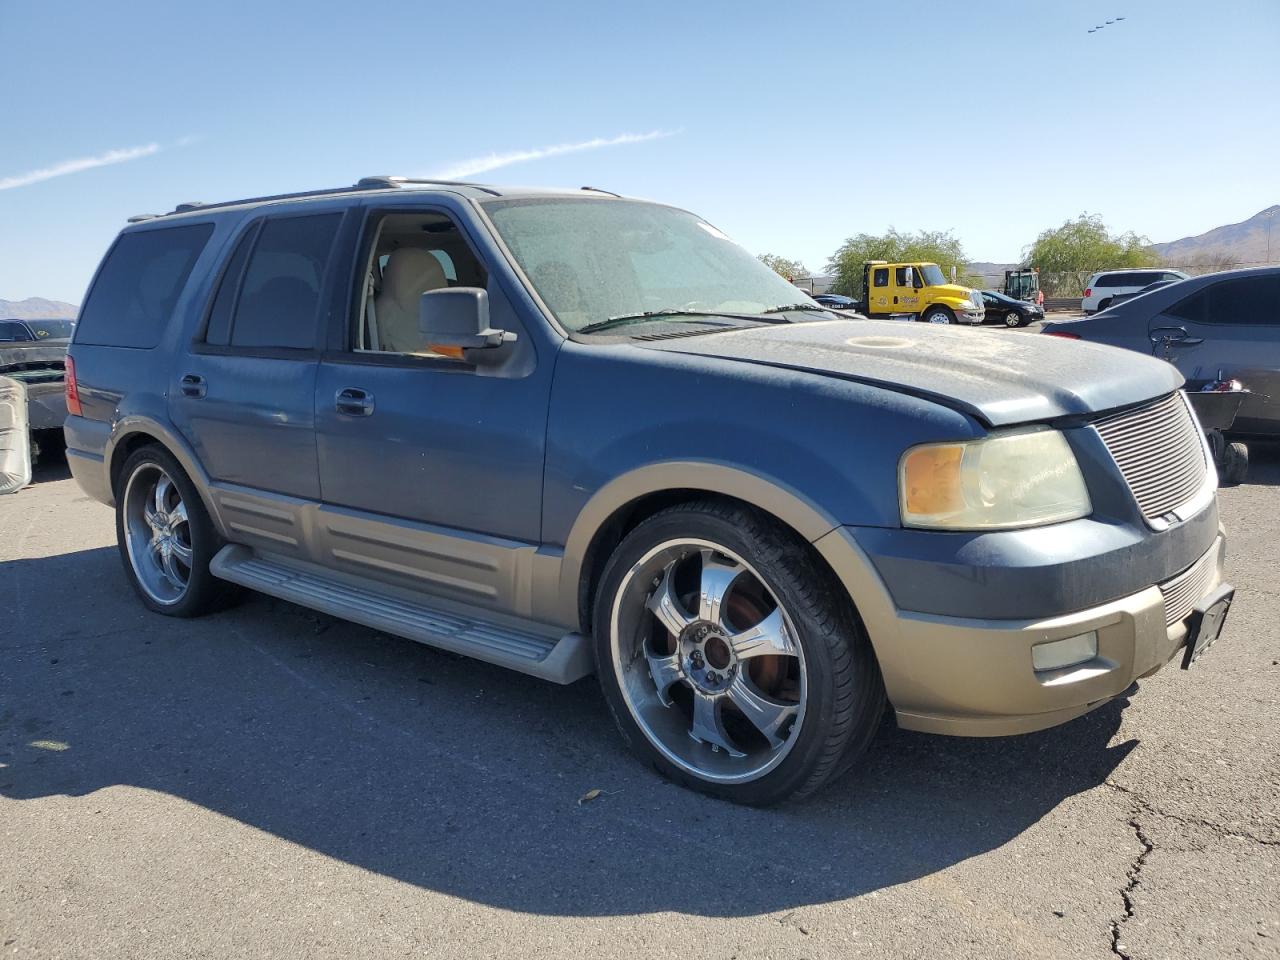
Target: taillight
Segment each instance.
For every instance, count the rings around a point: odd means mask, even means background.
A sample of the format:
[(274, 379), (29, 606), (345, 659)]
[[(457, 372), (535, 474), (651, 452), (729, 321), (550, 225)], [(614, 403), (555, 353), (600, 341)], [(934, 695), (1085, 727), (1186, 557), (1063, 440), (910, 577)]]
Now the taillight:
[(65, 370), (64, 381), (66, 405), (69, 414), (76, 416), (83, 416), (82, 408), (78, 392), (74, 360), (68, 355), (65, 361)]
[(1059, 337), (1069, 339), (1081, 339), (1080, 335), (1066, 332), (1054, 331), (1043, 331), (1051, 336)]
[(1092, 292), (1091, 288), (1087, 288), (1084, 292), (1084, 297), (1087, 298), (1091, 296)]

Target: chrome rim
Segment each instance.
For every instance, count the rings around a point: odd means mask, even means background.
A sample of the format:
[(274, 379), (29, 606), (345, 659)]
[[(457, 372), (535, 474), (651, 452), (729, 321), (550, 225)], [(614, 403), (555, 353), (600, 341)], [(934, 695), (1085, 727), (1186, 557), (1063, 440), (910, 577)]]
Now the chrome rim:
[(628, 710), (650, 743), (673, 764), (704, 780), (720, 783), (740, 783), (758, 779), (777, 767), (795, 746), (805, 717), (807, 678), (804, 656), (792, 620), (760, 576), (746, 561), (719, 545), (704, 540), (686, 539), (663, 542), (649, 550), (625, 575), (614, 598), (610, 619), (613, 667)]
[(944, 310), (938, 310), (931, 314), (929, 318), (929, 323), (942, 324), (949, 324), (950, 320), (949, 316)]
[(1016, 313), (1011, 311), (1006, 314), (1005, 321), (1006, 325), (1010, 327), (1016, 327), (1020, 325), (1020, 316)]
[(173, 479), (159, 466), (148, 463), (140, 466), (131, 476), (126, 487), (122, 506), (126, 547), (133, 571), (142, 588), (153, 601), (164, 605), (177, 604), (185, 595), (189, 584), (193, 559), (193, 548), (186, 506)]

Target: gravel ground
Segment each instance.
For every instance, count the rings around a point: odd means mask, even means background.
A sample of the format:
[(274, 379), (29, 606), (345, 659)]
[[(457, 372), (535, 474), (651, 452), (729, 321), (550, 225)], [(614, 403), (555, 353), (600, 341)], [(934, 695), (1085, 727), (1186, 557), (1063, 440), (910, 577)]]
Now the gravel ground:
[(110, 510), (85, 498), (61, 465), (43, 468), (31, 488), (0, 501), (0, 955), (22, 957), (702, 957), (1159, 958), (1280, 957), (1280, 496), (1280, 452), (1257, 451), (1251, 481), (1221, 494), (1237, 601), (1222, 641), (1188, 673), (1171, 668), (1142, 683), (1138, 694), (1057, 729), (1017, 738), (962, 741), (883, 729), (863, 766), (810, 801), (765, 811), (737, 808), (669, 786), (625, 755), (592, 680), (559, 688), (259, 597), (216, 617), (182, 622), (144, 612), (122, 578)]

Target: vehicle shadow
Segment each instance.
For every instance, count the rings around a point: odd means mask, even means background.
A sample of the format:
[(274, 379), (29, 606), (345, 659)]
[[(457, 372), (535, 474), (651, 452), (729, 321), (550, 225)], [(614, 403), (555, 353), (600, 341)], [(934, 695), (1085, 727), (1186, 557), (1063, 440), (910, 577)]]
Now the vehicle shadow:
[(71, 475), (64, 447), (60, 434), (49, 439), (42, 439), (40, 454), (32, 466), (32, 484), (68, 479)]
[[(1113, 743), (1126, 701), (1117, 701), (1054, 731), (998, 740), (958, 740), (900, 732), (887, 723), (861, 766), (811, 800), (763, 810), (736, 807), (669, 785), (627, 755), (592, 680), (559, 688), (262, 598), (199, 621), (179, 621), (147, 613), (130, 595), (113, 548), (0, 564), (0, 767), (0, 797), (24, 803), (61, 795), (79, 797), (119, 784), (166, 793), (342, 861), (407, 883), (510, 910), (552, 915), (595, 916), (673, 911), (709, 916), (753, 915), (846, 898), (928, 875), (1006, 844), (1071, 796), (1102, 783), (1137, 743)], [(52, 604), (37, 584), (76, 583)]]

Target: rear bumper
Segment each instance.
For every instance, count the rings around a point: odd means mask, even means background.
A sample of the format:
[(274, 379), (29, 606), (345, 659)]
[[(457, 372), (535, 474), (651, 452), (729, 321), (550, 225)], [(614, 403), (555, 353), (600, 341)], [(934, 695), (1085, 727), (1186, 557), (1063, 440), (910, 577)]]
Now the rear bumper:
[[(1136, 680), (1156, 672), (1178, 653), (1188, 638), (1186, 621), (1166, 624), (1164, 593), (1155, 584), (1116, 600), (1061, 615), (1017, 620), (948, 617), (897, 609), (873, 570), (855, 570), (836, 530), (816, 544), (848, 586), (875, 648), (889, 697), (902, 728), (940, 734), (968, 736), (1000, 736), (1040, 730), (1077, 717), (1124, 693)], [(1036, 671), (1031, 647), (1092, 632), (1097, 634), (1097, 654), (1092, 660), (1055, 670)], [(1196, 600), (1208, 595), (1221, 583), (1226, 541), (1221, 533), (1198, 563), (1206, 564)]]

